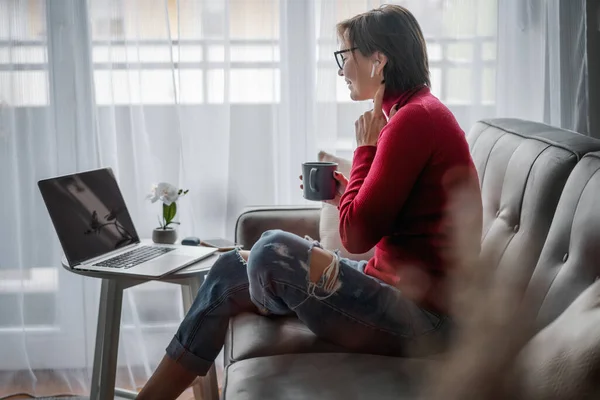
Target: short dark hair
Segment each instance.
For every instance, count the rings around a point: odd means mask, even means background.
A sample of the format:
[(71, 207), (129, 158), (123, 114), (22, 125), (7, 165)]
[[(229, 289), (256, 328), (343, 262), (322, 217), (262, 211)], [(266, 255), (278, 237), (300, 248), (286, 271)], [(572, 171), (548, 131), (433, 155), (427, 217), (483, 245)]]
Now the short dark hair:
[(378, 50), (389, 59), (383, 71), (387, 93), (400, 93), (421, 85), (430, 86), (429, 68), (426, 43), (420, 26), (411, 12), (402, 6), (396, 5), (384, 5), (379, 8), (360, 14), (337, 24), (337, 31), (339, 36), (348, 40), (351, 47), (357, 48), (366, 58)]

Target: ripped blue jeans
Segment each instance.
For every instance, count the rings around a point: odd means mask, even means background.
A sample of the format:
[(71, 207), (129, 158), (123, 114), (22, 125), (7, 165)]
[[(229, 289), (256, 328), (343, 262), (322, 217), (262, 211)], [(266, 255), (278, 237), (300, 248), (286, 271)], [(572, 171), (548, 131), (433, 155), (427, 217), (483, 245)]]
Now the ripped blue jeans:
[(418, 356), (439, 351), (447, 342), (450, 323), (447, 317), (423, 309), (403, 297), (398, 290), (364, 273), (365, 262), (339, 258), (335, 252), (333, 261), (326, 269), (317, 283), (312, 283), (308, 277), (312, 248), (320, 244), (287, 232), (275, 230), (265, 232), (253, 247), (247, 264), (237, 250), (225, 253), (216, 261), (173, 339), (166, 349), (167, 355), (188, 370), (203, 376), (207, 373), (223, 346), (230, 318), (244, 312), (256, 312), (266, 315), (295, 315), (312, 331), (321, 338), (342, 346), (351, 351), (388, 355)]

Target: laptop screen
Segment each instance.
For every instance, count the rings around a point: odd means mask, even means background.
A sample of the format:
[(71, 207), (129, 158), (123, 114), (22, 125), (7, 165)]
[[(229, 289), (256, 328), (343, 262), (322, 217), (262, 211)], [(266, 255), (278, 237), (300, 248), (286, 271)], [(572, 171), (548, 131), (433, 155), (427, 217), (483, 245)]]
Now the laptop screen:
[(38, 185), (65, 254), (71, 266), (134, 243), (139, 243), (139, 239), (121, 193), (111, 169), (107, 168), (39, 181)]

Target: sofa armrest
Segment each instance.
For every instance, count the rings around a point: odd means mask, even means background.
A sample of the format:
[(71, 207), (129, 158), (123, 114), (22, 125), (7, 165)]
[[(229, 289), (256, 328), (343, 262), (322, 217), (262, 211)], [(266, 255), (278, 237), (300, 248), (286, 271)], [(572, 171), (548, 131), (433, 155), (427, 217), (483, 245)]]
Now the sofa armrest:
[(273, 229), (279, 229), (293, 233), (302, 236), (307, 235), (316, 240), (319, 240), (319, 223), (321, 206), (271, 206), (265, 207), (253, 206), (245, 209), (240, 215), (237, 220), (235, 228), (235, 241), (245, 247), (243, 248), (249, 250), (265, 231)]

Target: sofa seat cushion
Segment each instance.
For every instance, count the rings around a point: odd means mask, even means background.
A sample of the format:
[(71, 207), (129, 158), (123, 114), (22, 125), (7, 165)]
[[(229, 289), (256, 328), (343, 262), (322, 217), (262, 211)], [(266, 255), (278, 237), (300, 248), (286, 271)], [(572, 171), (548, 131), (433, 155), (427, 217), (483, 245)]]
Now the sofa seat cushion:
[(229, 365), (223, 390), (223, 400), (282, 400), (318, 399), (322, 400), (335, 399), (345, 400), (360, 399), (394, 400), (414, 399), (422, 377), (435, 361), (431, 361), (359, 354), (329, 353), (331, 354), (309, 354), (283, 355), (249, 359)]
[(519, 391), (526, 399), (568, 400), (573, 399), (600, 399), (600, 282), (595, 282), (582, 293), (561, 315), (535, 336), (522, 351), (515, 373), (521, 384)]
[(295, 317), (268, 317), (247, 313), (231, 319), (224, 351), (225, 359), (225, 365), (242, 360), (257, 357), (261, 357), (284, 354), (312, 353), (345, 352), (344, 348), (320, 339)]

